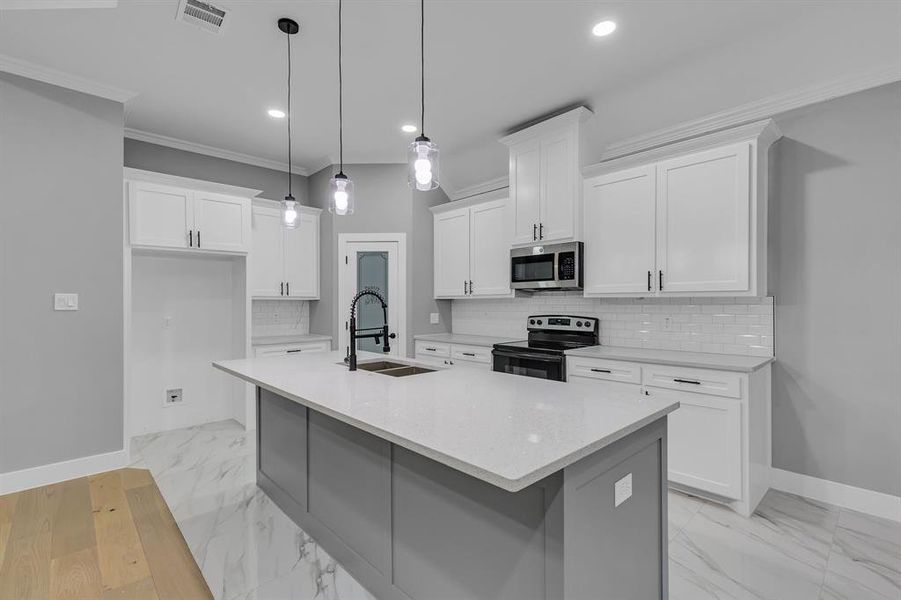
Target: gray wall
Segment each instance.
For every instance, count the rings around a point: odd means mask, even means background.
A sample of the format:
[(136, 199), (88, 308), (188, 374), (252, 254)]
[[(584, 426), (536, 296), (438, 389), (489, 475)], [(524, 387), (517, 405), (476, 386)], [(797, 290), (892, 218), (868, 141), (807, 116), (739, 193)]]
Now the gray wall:
[(901, 362), (901, 234), (901, 84), (893, 84), (786, 114), (778, 120), (785, 136), (776, 146), (773, 203), (770, 209), (771, 290), (775, 297), (775, 358), (773, 394), (773, 462), (779, 468), (896, 495), (901, 493), (901, 394), (896, 378)]
[[(124, 139), (124, 164), (128, 167), (173, 175), (262, 190), (259, 197), (274, 200), (281, 200), (287, 193), (287, 172), (280, 171), (185, 151), (131, 139)], [(307, 178), (299, 175), (293, 175), (293, 196), (302, 204), (307, 204)]]
[[(0, 473), (123, 449), (123, 222), (122, 169), (123, 104), (0, 73), (0, 341)], [(52, 292), (78, 292), (81, 310), (74, 312), (53, 312)]]
[[(428, 207), (447, 202), (447, 197), (440, 189), (432, 192), (414, 194), (407, 184), (405, 164), (363, 164), (358, 165), (345, 165), (345, 171), (355, 184), (355, 213), (349, 216), (337, 217), (328, 213), (328, 182), (336, 169), (328, 167), (311, 176), (309, 182), (310, 204), (323, 209), (321, 235), (321, 301), (311, 304), (311, 332), (331, 335), (337, 340), (336, 310), (346, 311), (348, 307), (337, 307), (337, 253), (338, 233), (393, 233), (402, 232), (407, 234), (407, 353), (413, 355), (413, 336), (422, 333), (450, 331), (450, 302), (433, 300), (433, 250), (432, 219)], [(439, 312), (441, 316), (439, 325), (429, 324), (429, 312)]]

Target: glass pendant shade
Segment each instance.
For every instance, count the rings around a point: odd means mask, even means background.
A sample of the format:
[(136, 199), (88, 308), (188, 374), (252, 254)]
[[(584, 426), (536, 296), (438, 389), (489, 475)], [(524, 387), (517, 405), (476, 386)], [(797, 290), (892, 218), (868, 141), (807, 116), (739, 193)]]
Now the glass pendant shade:
[(329, 212), (341, 216), (353, 214), (354, 210), (354, 184), (343, 172), (339, 172), (330, 180), (329, 197)]
[(429, 191), (439, 187), (439, 148), (430, 139), (424, 136), (418, 136), (410, 146), (408, 154), (408, 180), (411, 188), (421, 191)]
[(297, 208), (297, 203), (294, 197), (290, 194), (282, 200), (281, 205), (283, 222), (283, 227), (289, 229), (294, 229), (298, 227), (299, 223)]

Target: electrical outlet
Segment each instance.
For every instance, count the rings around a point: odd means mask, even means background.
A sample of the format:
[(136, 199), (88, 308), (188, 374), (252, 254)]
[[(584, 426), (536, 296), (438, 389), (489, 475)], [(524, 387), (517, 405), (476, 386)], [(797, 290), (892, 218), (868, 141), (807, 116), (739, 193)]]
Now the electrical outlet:
[(78, 311), (78, 293), (54, 293), (54, 310), (59, 311)]
[(668, 316), (664, 318), (664, 330), (670, 330), (672, 327), (672, 318)]
[(430, 323), (433, 324), (438, 324), (439, 322), (439, 313), (430, 313)]
[(633, 492), (632, 477), (632, 473), (629, 473), (615, 483), (615, 507), (618, 507), (631, 497)]
[(169, 406), (182, 403), (183, 399), (182, 392), (182, 388), (177, 388), (175, 389), (170, 389), (166, 391), (166, 396), (164, 404), (165, 406)]

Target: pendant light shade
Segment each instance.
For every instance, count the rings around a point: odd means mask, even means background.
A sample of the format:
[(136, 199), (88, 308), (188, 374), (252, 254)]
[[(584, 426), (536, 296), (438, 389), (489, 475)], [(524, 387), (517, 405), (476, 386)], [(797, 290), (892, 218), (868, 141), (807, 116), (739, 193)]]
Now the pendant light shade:
[(421, 16), (421, 37), (420, 41), (421, 59), (421, 118), (420, 129), (423, 133), (414, 140), (408, 150), (408, 183), (414, 189), (421, 191), (429, 191), (439, 187), (439, 147), (425, 135), (425, 125), (424, 121), (425, 109), (425, 72), (424, 49), (424, 0), (420, 0)]
[(355, 206), (354, 197), (354, 183), (343, 173), (343, 32), (343, 0), (339, 0), (338, 5), (338, 68), (339, 90), (339, 172), (330, 180), (329, 193), (329, 212), (339, 216), (345, 216), (353, 214)]
[(297, 22), (288, 18), (280, 18), (277, 23), (280, 31), (284, 33), (287, 41), (287, 111), (288, 163), (288, 193), (281, 202), (282, 219), (283, 227), (289, 229), (294, 229), (298, 227), (299, 223), (296, 200), (292, 193), (292, 147), (291, 122), (291, 37), (299, 32), (299, 26)]

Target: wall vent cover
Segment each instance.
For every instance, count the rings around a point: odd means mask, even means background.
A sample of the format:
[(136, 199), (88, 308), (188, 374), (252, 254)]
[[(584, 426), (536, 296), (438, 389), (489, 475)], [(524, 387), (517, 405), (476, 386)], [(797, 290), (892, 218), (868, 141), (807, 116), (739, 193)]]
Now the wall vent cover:
[(189, 23), (209, 32), (219, 34), (222, 30), (226, 22), (227, 11), (212, 4), (198, 0), (180, 0), (176, 19)]

